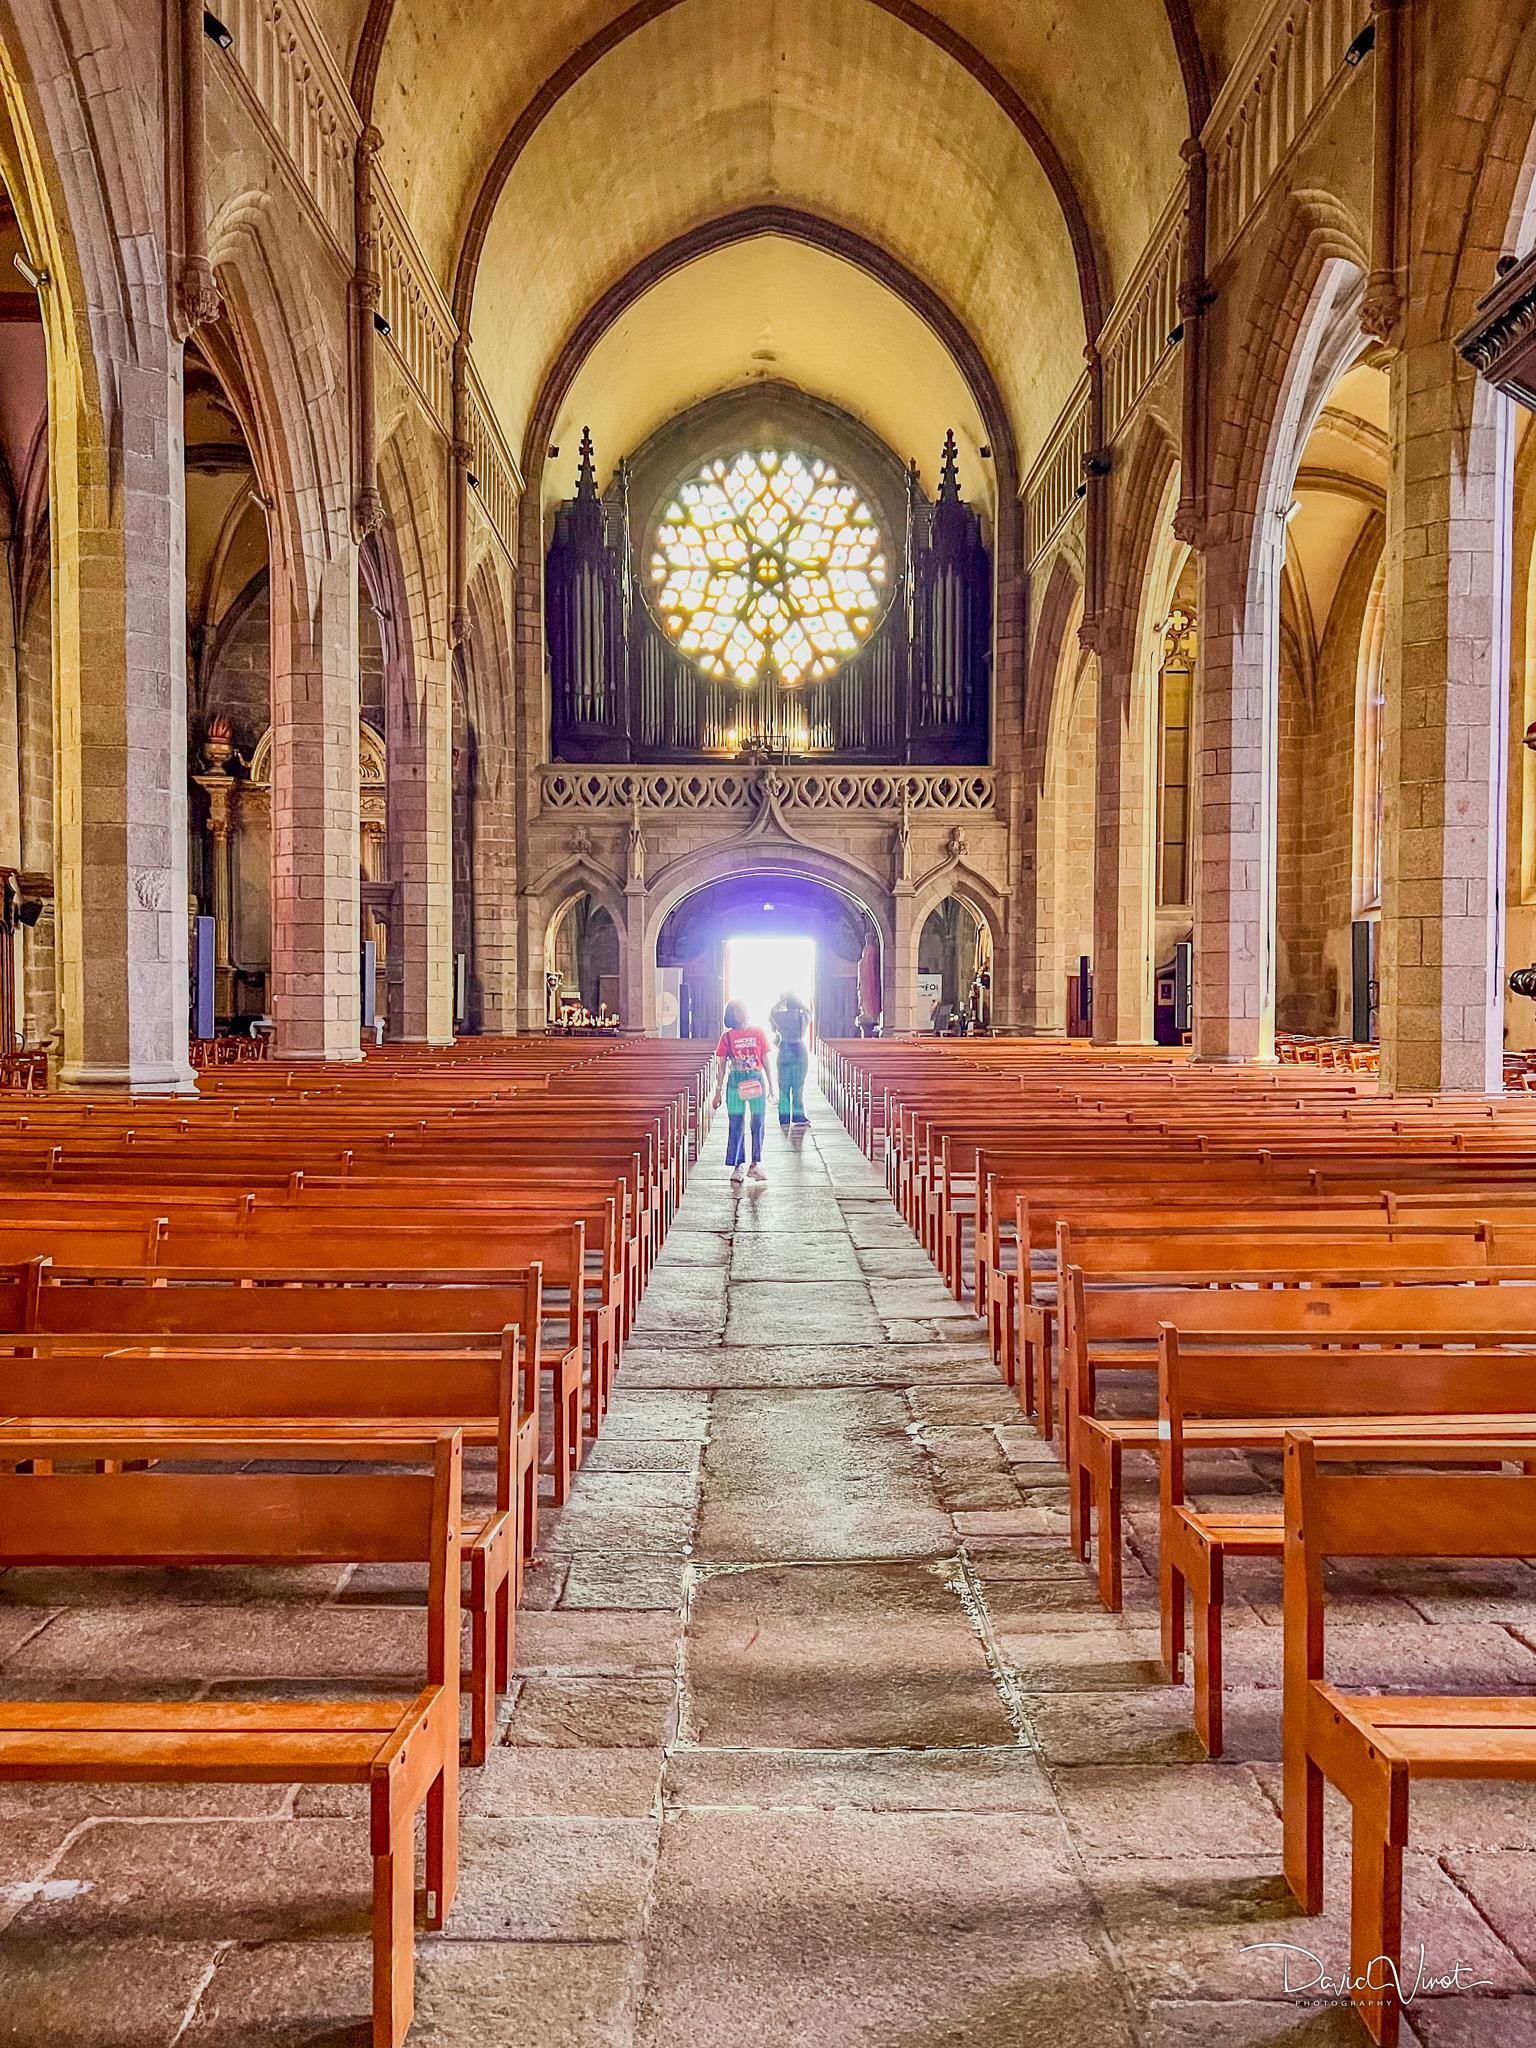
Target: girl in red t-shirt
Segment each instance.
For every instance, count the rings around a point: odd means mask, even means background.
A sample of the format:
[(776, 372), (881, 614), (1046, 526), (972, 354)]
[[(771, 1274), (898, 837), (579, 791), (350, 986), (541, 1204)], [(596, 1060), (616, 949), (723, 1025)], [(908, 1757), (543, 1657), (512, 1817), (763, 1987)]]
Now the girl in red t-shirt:
[(759, 1182), (768, 1178), (761, 1164), (765, 1110), (769, 1081), (769, 1049), (764, 1032), (748, 1025), (746, 1006), (737, 999), (727, 1004), (724, 1014), (725, 1028), (717, 1045), (717, 1086), (714, 1100), (717, 1110), (724, 1093), (728, 1116), (727, 1163), (732, 1167), (732, 1182), (740, 1182), (746, 1174), (745, 1124), (750, 1115), (752, 1158), (749, 1177)]

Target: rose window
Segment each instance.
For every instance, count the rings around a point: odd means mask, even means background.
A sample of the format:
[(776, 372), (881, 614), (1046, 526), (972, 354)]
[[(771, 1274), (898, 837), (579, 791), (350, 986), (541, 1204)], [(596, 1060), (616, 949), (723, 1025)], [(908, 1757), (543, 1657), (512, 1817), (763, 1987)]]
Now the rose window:
[(702, 671), (747, 686), (773, 678), (789, 686), (830, 676), (866, 643), (885, 603), (887, 578), (881, 535), (861, 492), (824, 459), (768, 451), (713, 461), (679, 491), (656, 530), (651, 568), (656, 613), (670, 638)]

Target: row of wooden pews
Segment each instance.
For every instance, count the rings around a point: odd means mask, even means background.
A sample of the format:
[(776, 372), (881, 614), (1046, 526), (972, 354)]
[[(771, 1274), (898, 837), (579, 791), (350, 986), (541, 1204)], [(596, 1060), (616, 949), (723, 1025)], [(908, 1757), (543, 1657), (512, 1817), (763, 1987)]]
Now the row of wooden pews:
[[(685, 1042), (522, 1040), (379, 1052), (340, 1072), (264, 1062), (205, 1071), (196, 1101), (113, 1101), (18, 1095), (0, 1117), (0, 1566), (416, 1565), (429, 1624), (420, 1691), (406, 1700), (348, 1697), (257, 1703), (206, 1700), (0, 1701), (0, 1781), (354, 1783), (371, 1788), (375, 2048), (395, 2048), (411, 2025), (416, 1908), (441, 1927), (455, 1897), (461, 1734), (471, 1768), (484, 1762), (513, 1665), (516, 1606), (543, 1507), (558, 1507), (605, 1416), (623, 1345), (710, 1117), (708, 1050)], [(417, 1902), (412, 1828), (426, 1810), (426, 1896)]]
[[(1223, 1575), (1231, 1559), (1268, 1559), (1284, 1582), (1285, 1873), (1304, 1912), (1322, 1909), (1322, 1781), (1342, 1790), (1354, 1809), (1353, 1998), (1375, 2040), (1396, 2043), (1403, 2012), (1396, 1979), (1411, 1782), (1433, 1776), (1536, 1778), (1536, 1703), (1528, 1698), (1430, 1698), (1338, 1693), (1326, 1679), (1322, 1559), (1530, 1556), (1536, 1515), (1536, 1105), (1523, 1093), (1502, 1098), (1383, 1099), (1373, 1076), (1290, 1062), (1274, 1070), (1207, 1069), (1154, 1049), (1108, 1053), (1035, 1041), (841, 1043), (822, 1048), (824, 1086), (954, 1293), (983, 1316), (997, 1369), (1067, 1467), (1070, 1542), (1085, 1560), (1096, 1548), (1100, 1597), (1111, 1611), (1121, 1606), (1125, 1460), (1155, 1468), (1162, 1656), (1166, 1677), (1181, 1683), (1191, 1649), (1195, 1730), (1212, 1755), (1221, 1753)], [(1284, 1495), (1238, 1512), (1190, 1499), (1188, 1461), (1216, 1450), (1283, 1459)]]

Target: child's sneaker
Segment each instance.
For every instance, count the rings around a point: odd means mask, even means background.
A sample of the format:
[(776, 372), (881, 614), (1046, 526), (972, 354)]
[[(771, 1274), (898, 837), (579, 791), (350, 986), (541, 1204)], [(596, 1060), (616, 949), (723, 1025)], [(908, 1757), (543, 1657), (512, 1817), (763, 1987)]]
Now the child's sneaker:
[(754, 1164), (750, 1169), (748, 1177), (755, 1181), (766, 1181), (768, 1177), (761, 1164)]
[(745, 1176), (745, 1166), (739, 1162), (732, 1170), (730, 1177), (732, 1183), (741, 1183)]

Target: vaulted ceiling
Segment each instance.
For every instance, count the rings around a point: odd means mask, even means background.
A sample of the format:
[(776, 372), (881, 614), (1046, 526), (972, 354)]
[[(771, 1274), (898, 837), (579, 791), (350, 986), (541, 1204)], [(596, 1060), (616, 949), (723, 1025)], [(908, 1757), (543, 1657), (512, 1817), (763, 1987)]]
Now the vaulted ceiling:
[[(966, 497), (987, 507), (993, 498), (994, 464), (979, 453), (990, 433), (962, 374), (938, 338), (890, 287), (822, 250), (777, 235), (727, 246), (680, 269), (654, 286), (607, 329), (582, 365), (553, 416), (549, 439), (563, 451), (545, 474), (545, 496), (570, 496), (582, 426), (592, 427), (603, 483), (619, 457), (635, 450), (673, 415), (720, 392), (789, 383), (861, 418), (901, 460), (916, 460), (927, 492), (935, 491), (945, 431), (954, 430), (959, 445), (961, 486)], [(849, 336), (861, 336), (860, 353), (848, 348)]]
[[(1220, 81), (1253, 14), (1231, 0), (756, 0), (311, 0), (357, 98), (382, 133), (386, 172), (438, 277), (472, 327), (477, 360), (513, 445), (520, 444), (560, 351), (597, 303), (638, 274), (659, 248), (740, 210), (780, 204), (851, 232), (917, 281), (963, 325), (1002, 394), (1024, 463), (1081, 371), (1083, 342), (1124, 282), (1181, 177), (1179, 147)], [(815, 288), (848, 314), (840, 369), (897, 348), (890, 297), (832, 283), (827, 256)], [(782, 310), (783, 253), (759, 237), (732, 264), (737, 315), (745, 289), (770, 321)], [(656, 355), (647, 413), (686, 403), (707, 371), (675, 343)], [(802, 372), (825, 397), (839, 365), (805, 344)], [(917, 351), (895, 381), (911, 385), (921, 374)], [(699, 319), (718, 333), (722, 315), (697, 301)], [(716, 349), (712, 361), (726, 375), (733, 349)]]

